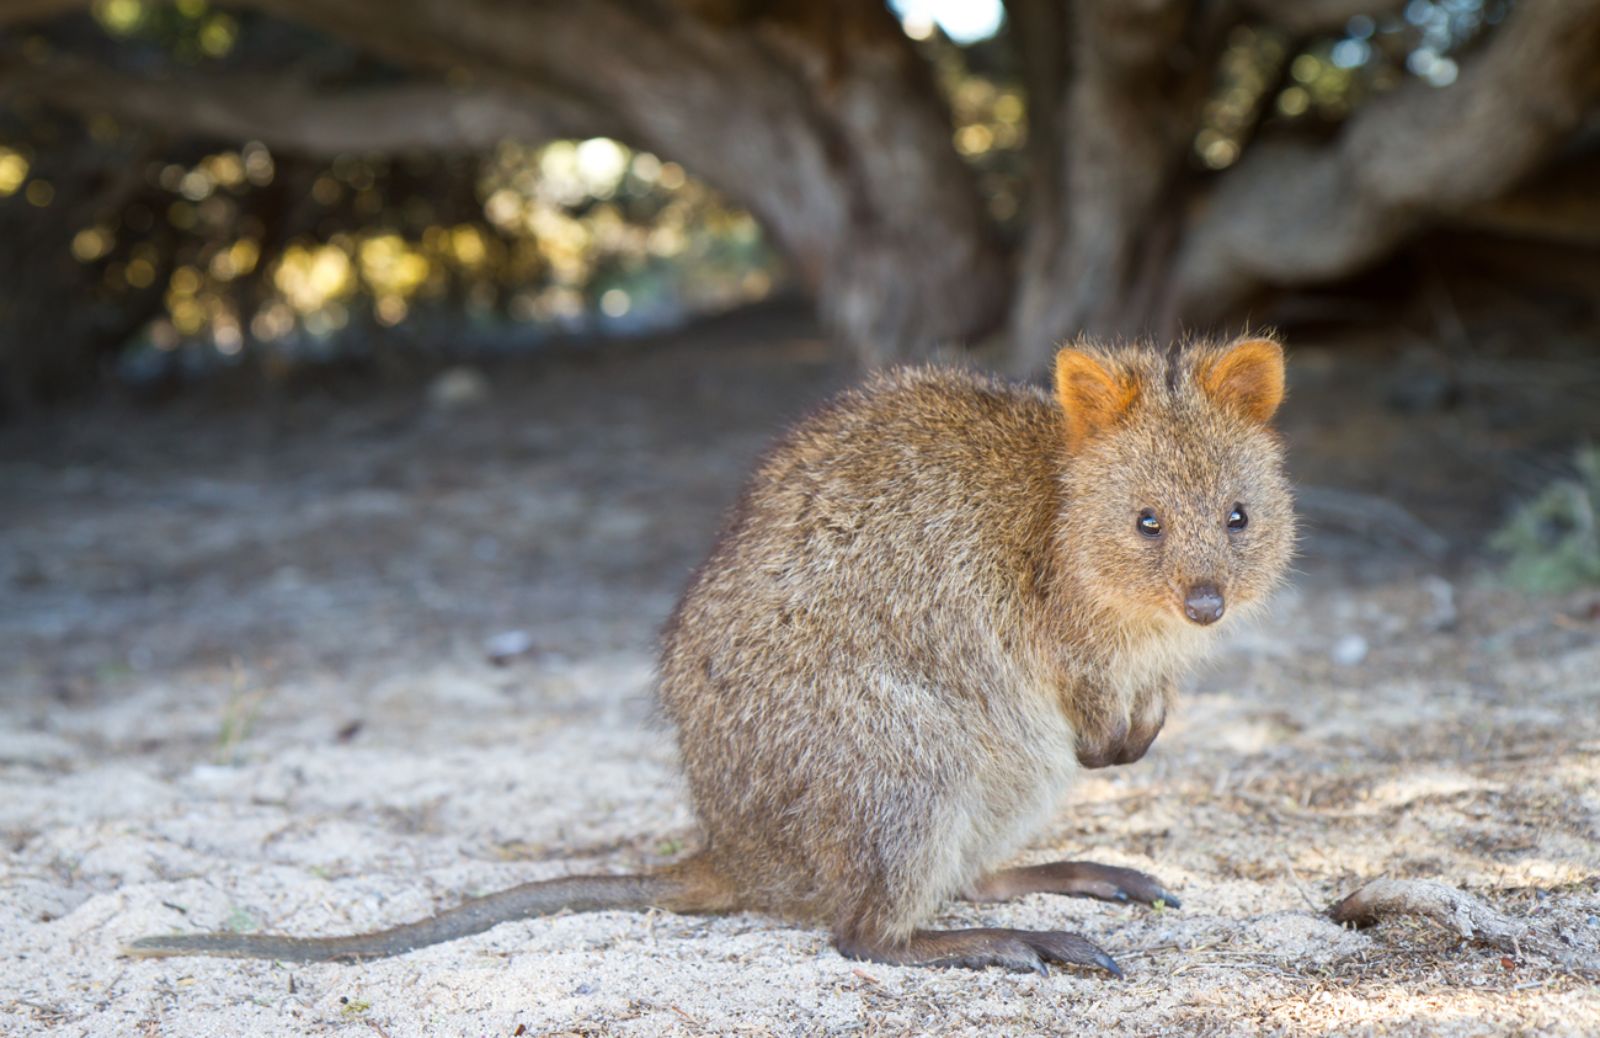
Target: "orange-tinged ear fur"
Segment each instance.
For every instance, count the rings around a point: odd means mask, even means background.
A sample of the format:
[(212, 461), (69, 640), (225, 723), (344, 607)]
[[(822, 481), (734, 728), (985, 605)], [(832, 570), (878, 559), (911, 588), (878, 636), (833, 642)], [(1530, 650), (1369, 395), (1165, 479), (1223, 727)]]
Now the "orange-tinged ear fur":
[(1285, 367), (1282, 347), (1272, 339), (1250, 338), (1237, 341), (1216, 361), (1196, 373), (1196, 379), (1207, 396), (1218, 405), (1234, 410), (1263, 425), (1272, 418), (1284, 395)]
[(1074, 449), (1091, 437), (1110, 428), (1132, 406), (1138, 395), (1138, 385), (1133, 379), (1116, 374), (1091, 355), (1069, 347), (1058, 351), (1055, 364), (1055, 384), (1056, 396), (1065, 414), (1068, 445)]

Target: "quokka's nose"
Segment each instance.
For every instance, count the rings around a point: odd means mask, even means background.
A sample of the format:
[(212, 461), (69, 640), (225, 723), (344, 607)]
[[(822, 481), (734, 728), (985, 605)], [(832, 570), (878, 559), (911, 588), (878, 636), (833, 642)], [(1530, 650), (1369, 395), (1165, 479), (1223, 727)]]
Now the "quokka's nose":
[(1200, 625), (1208, 625), (1220, 619), (1226, 610), (1223, 595), (1214, 584), (1199, 584), (1190, 588), (1185, 596), (1184, 611), (1188, 619)]

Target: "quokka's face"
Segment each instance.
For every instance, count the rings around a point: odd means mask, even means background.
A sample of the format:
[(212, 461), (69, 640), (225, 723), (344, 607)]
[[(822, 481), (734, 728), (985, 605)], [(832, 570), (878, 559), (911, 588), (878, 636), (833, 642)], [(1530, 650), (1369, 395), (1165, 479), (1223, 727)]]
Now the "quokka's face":
[(1268, 425), (1284, 394), (1283, 349), (1273, 340), (1256, 337), (1226, 345), (1196, 344), (1180, 353), (1131, 352), (1068, 348), (1056, 355), (1056, 391), (1070, 454), (1065, 471), (1066, 507), (1061, 519), (1069, 564), (1101, 606), (1166, 622), (1210, 626), (1261, 600), (1283, 576), (1294, 544), (1294, 519), (1280, 443)]
[(1177, 624), (1212, 625), (1262, 600), (1283, 576), (1294, 546), (1294, 515), (1279, 444), (1268, 430), (1201, 405), (1191, 414), (1185, 410), (1136, 416), (1126, 429), (1089, 446), (1077, 463), (1065, 523), (1067, 540), (1103, 602)]

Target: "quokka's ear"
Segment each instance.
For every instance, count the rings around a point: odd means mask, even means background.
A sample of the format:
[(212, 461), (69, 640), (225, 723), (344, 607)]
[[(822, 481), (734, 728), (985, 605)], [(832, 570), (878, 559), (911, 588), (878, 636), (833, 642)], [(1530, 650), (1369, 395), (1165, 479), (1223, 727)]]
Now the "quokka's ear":
[(1217, 359), (1196, 372), (1196, 379), (1201, 389), (1214, 402), (1262, 424), (1269, 422), (1284, 396), (1285, 364), (1282, 346), (1272, 339), (1252, 337), (1237, 340)]
[(1069, 446), (1075, 448), (1091, 437), (1110, 428), (1127, 412), (1138, 396), (1138, 385), (1134, 380), (1111, 370), (1090, 354), (1071, 348), (1063, 348), (1058, 352), (1055, 362), (1055, 389), (1057, 398), (1064, 412)]

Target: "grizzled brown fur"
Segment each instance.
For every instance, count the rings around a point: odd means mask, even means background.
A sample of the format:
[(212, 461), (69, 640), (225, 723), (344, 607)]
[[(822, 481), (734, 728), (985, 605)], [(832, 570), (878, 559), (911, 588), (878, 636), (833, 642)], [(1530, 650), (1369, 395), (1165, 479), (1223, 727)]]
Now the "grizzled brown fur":
[[(907, 369), (881, 375), (790, 430), (758, 467), (724, 535), (686, 593), (667, 631), (661, 670), (661, 701), (674, 721), (696, 810), (708, 839), (703, 862), (728, 885), (728, 902), (829, 925), (841, 936), (905, 941), (942, 901), (964, 893), (1023, 844), (1053, 807), (1077, 768), (1137, 760), (1160, 729), (1176, 684), (1214, 635), (1183, 615), (1184, 591), (1201, 582), (1221, 588), (1231, 616), (1260, 601), (1284, 573), (1295, 532), (1278, 439), (1264, 426), (1282, 394), (1282, 355), (1275, 343), (1253, 340), (1227, 347), (1199, 343), (1179, 352), (1079, 345), (1060, 354), (1056, 395), (955, 370)], [(1162, 518), (1159, 540), (1139, 533), (1135, 518), (1148, 507)], [(1246, 508), (1250, 524), (1235, 533), (1225, 523), (1236, 503)]]
[(918, 930), (944, 900), (959, 896), (987, 899), (1038, 891), (1173, 903), (1174, 899), (1145, 874), (1075, 861), (998, 870), (1049, 814), (1078, 769), (1137, 761), (1160, 730), (1180, 679), (1212, 642), (1217, 621), (1256, 606), (1284, 573), (1295, 533), (1280, 444), (1266, 425), (1283, 395), (1282, 349), (1268, 339), (1170, 349), (1076, 345), (1058, 354), (1054, 393), (978, 375), (930, 368), (890, 371), (847, 393), (789, 431), (760, 462), (714, 551), (693, 579), (665, 632), (659, 696), (674, 725), (705, 847), (686, 863), (649, 877), (580, 877), (522, 886), (382, 934), (312, 940), (215, 934), (143, 940), (137, 954), (209, 953), (333, 959), (392, 953), (521, 917), (569, 908), (658, 905), (682, 911), (760, 910), (829, 927), (843, 953), (889, 962), (1043, 969), (1046, 960), (1117, 968), (1109, 957), (1077, 934), (1010, 930)]

